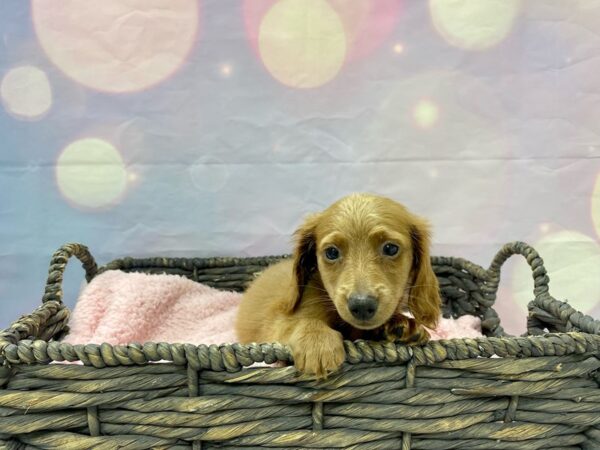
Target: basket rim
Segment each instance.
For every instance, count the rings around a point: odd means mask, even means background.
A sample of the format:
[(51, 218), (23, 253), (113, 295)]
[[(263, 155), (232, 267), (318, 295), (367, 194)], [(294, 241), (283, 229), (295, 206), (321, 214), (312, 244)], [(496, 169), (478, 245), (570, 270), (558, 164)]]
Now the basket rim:
[[(66, 244), (53, 255), (42, 305), (31, 314), (18, 320), (9, 328), (0, 333), (0, 362), (7, 364), (29, 364), (68, 361), (81, 361), (86, 365), (98, 367), (139, 364), (163, 360), (205, 369), (235, 371), (258, 362), (293, 362), (289, 348), (279, 343), (249, 344), (198, 345), (181, 343), (131, 343), (126, 345), (94, 344), (68, 344), (57, 341), (67, 328), (68, 310), (62, 302), (62, 286), (63, 274), (69, 258), (76, 256), (82, 263), (88, 281), (101, 271), (141, 262), (165, 267), (165, 263), (182, 264), (188, 268), (199, 267), (227, 267), (235, 265), (267, 265), (288, 256), (185, 258), (122, 258), (115, 260), (99, 269), (87, 248), (80, 244)], [(525, 257), (532, 270), (534, 281), (534, 299), (529, 306), (529, 336), (516, 337), (506, 336), (499, 325), (495, 336), (476, 338), (459, 338), (430, 341), (420, 346), (407, 346), (395, 342), (345, 341), (346, 361), (353, 364), (364, 362), (398, 363), (412, 360), (418, 364), (428, 364), (450, 359), (454, 360), (471, 358), (552, 356), (576, 353), (598, 353), (600, 348), (600, 322), (575, 310), (569, 305), (550, 296), (548, 285), (549, 280), (541, 258), (533, 248), (522, 242), (511, 242), (502, 247), (487, 270), (463, 258), (435, 256), (431, 259), (434, 265), (447, 265), (466, 271), (482, 280), (482, 289), (486, 303), (493, 304), (500, 279), (500, 267), (511, 255), (519, 254)], [(544, 327), (546, 323), (560, 326), (555, 330), (568, 332), (545, 333)]]
[[(72, 344), (38, 339), (34, 340), (22, 340), (15, 344), (7, 344), (3, 350), (6, 365), (41, 364), (82, 361), (83, 365), (98, 368), (147, 364), (160, 361), (189, 366), (196, 370), (206, 370), (236, 372), (257, 363), (294, 363), (288, 347), (280, 343), (224, 344), (217, 345), (153, 342), (121, 344)], [(400, 364), (411, 361), (418, 365), (429, 365), (448, 360), (503, 358), (520, 358), (590, 354), (598, 356), (600, 352), (600, 335), (586, 332), (563, 332), (532, 336), (504, 337), (457, 338), (430, 341), (420, 346), (407, 346), (401, 343), (369, 341), (343, 341), (346, 352), (346, 363), (353, 364), (367, 363)]]
[(274, 255), (258, 257), (242, 257), (226, 256), (204, 257), (178, 257), (164, 256), (142, 257), (132, 257), (128, 256), (114, 259), (99, 267), (97, 271), (98, 274), (108, 270), (119, 270), (126, 269), (133, 266), (147, 268), (159, 267), (180, 268), (190, 270), (197, 269), (220, 268), (254, 266), (268, 266), (268, 265), (291, 256), (292, 255)]
[[(98, 267), (98, 272), (102, 269), (107, 270), (112, 270), (112, 268), (126, 268), (133, 263), (140, 264), (141, 267), (167, 267), (196, 268), (204, 268), (242, 266), (266, 266), (272, 263), (293, 257), (293, 254), (286, 254), (259, 256), (245, 256), (241, 257), (224, 255), (225, 256), (195, 257), (167, 256), (127, 256), (113, 259), (106, 263)], [(463, 269), (468, 268), (481, 273), (482, 278), (487, 277), (485, 269), (480, 265), (462, 257), (438, 255), (431, 255), (431, 261), (433, 265), (450, 265), (453, 267)]]

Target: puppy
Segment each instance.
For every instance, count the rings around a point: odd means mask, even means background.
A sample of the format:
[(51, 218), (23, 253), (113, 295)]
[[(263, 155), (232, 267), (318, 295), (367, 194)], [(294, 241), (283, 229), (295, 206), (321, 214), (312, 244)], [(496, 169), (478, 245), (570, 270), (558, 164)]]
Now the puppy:
[(411, 345), (425, 343), (430, 337), (424, 327), (435, 328), (440, 314), (440, 297), (437, 279), (431, 267), (429, 254), (430, 240), (429, 227), (424, 220), (412, 214), (403, 206), (387, 198), (366, 194), (353, 194), (338, 201), (322, 212), (310, 216), (296, 232), (296, 245), (292, 257), (268, 267), (249, 287), (243, 297), (236, 322), (237, 335), (241, 343), (278, 341), (290, 346), (297, 369), (320, 378), (339, 368), (346, 358), (342, 339), (398, 340)]

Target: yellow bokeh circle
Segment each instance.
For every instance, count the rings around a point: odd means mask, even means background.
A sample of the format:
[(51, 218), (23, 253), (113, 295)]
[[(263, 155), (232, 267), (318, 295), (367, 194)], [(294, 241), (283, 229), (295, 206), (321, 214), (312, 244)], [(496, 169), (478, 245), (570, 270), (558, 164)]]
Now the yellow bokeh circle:
[(424, 99), (417, 102), (413, 111), (413, 117), (415, 121), (420, 128), (426, 129), (432, 127), (437, 122), (439, 115), (439, 109), (437, 105), (430, 100)]
[(404, 46), (400, 43), (396, 43), (393, 47), (393, 49), (394, 53), (399, 54), (403, 53), (404, 49)]
[(107, 141), (96, 138), (84, 138), (68, 145), (59, 156), (56, 166), (56, 178), (59, 189), (66, 199), (76, 206), (93, 209), (104, 208), (116, 204), (126, 190), (128, 175), (122, 157), (116, 148)]
[(27, 65), (14, 68), (8, 71), (2, 79), (0, 86), (0, 96), (7, 111), (15, 116), (30, 119), (37, 119), (43, 116), (50, 108), (52, 104), (52, 92), (50, 84), (45, 72), (34, 66)]
[[(534, 246), (543, 259), (550, 279), (550, 294), (559, 300), (568, 300), (569, 304), (579, 311), (588, 312), (594, 308), (600, 301), (600, 246), (597, 241), (586, 235), (577, 231), (565, 230), (545, 234)], [(513, 267), (512, 287), (514, 301), (525, 309), (527, 305), (533, 298), (533, 281), (530, 269), (524, 261), (520, 261)]]
[(520, 0), (429, 0), (429, 7), (433, 25), (441, 36), (450, 44), (468, 50), (481, 50), (489, 48), (501, 42), (510, 32), (520, 8)]
[(346, 58), (347, 42), (343, 24), (339, 16), (326, 0), (280, 0), (265, 15), (260, 25), (258, 42), (260, 55), (266, 68), (273, 77), (283, 84), (295, 88), (314, 88), (329, 82), (338, 74)]
[(172, 75), (182, 64), (193, 46), (198, 28), (198, 0), (170, 0), (166, 2), (159, 0), (104, 0), (97, 2), (85, 0), (32, 0), (31, 5), (33, 22), (38, 40), (50, 60), (69, 77), (86, 86), (98, 90), (117, 93), (137, 91), (148, 88)]

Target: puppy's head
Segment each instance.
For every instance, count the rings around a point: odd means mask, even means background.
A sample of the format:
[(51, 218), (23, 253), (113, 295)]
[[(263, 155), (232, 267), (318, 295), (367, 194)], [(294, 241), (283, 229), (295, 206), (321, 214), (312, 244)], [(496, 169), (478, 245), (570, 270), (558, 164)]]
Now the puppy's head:
[(353, 194), (340, 200), (321, 213), (310, 216), (296, 232), (297, 243), (294, 254), (294, 267), (297, 292), (289, 309), (294, 309), (302, 298), (304, 288), (312, 276), (318, 274), (340, 317), (355, 328), (372, 329), (381, 326), (397, 312), (409, 311), (419, 323), (431, 328), (435, 328), (440, 312), (440, 299), (437, 279), (431, 267), (429, 252), (430, 241), (429, 228), (425, 221), (409, 212), (405, 207), (387, 198), (365, 194)]

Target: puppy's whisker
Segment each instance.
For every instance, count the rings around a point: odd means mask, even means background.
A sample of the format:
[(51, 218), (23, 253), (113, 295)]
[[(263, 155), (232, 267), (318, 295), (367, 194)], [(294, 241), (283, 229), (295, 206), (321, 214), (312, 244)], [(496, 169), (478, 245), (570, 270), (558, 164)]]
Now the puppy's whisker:
[(420, 284), (418, 285), (409, 285), (405, 287), (406, 291), (407, 289), (411, 289), (417, 287), (438, 287), (432, 284)]
[(298, 285), (298, 287), (306, 287), (310, 286), (313, 290), (314, 289), (318, 291), (324, 292), (328, 294), (329, 294), (327, 290), (314, 285), (302, 284), (304, 285)]
[(316, 300), (325, 311), (334, 312), (338, 313), (334, 303), (329, 297), (317, 297), (313, 300)]
[(410, 290), (407, 290), (403, 293), (408, 297), (413, 298), (417, 298), (419, 297), (415, 295), (410, 292)]

